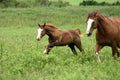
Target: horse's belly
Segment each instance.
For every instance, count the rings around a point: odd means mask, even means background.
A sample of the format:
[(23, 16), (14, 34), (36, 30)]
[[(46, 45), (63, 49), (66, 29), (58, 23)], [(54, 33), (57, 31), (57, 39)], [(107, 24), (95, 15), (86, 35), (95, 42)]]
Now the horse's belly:
[(113, 46), (111, 45), (115, 42), (116, 43), (118, 48), (120, 48), (120, 41), (116, 40), (106, 40), (100, 39), (102, 40), (97, 41), (97, 43), (103, 46)]
[(57, 45), (55, 46), (65, 46), (71, 43), (72, 42), (63, 42), (61, 43), (60, 43)]
[(111, 41), (109, 40), (102, 39), (98, 41), (97, 42), (97, 43), (103, 46), (111, 46)]

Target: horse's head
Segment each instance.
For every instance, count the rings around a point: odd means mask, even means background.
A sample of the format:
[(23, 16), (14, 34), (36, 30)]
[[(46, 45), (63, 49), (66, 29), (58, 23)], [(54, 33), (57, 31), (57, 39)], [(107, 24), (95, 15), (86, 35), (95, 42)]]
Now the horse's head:
[(38, 27), (38, 32), (37, 39), (38, 41), (42, 39), (41, 38), (46, 34), (44, 27), (46, 26), (46, 23), (43, 24), (45, 25), (42, 25), (38, 24), (39, 28)]
[(92, 12), (94, 13), (89, 13), (86, 21), (87, 25), (87, 29), (86, 32), (87, 36), (90, 36), (92, 33), (95, 28), (96, 30), (97, 24), (97, 16), (98, 12)]

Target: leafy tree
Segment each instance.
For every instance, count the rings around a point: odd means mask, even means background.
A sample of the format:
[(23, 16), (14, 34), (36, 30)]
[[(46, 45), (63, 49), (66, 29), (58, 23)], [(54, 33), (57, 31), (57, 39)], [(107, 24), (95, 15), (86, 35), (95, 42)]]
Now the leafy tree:
[(36, 4), (37, 3), (42, 6), (47, 6), (49, 4), (49, 0), (36, 0)]

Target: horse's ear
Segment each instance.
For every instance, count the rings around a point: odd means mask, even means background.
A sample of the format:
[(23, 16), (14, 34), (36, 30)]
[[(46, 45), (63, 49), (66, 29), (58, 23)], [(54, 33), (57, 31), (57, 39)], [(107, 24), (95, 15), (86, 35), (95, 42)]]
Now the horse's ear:
[(37, 25), (40, 27), (40, 24)]
[(94, 15), (95, 18), (99, 12), (95, 12)]
[(88, 16), (90, 14), (90, 10), (87, 10)]
[(43, 27), (47, 26), (46, 25), (46, 22), (45, 21)]

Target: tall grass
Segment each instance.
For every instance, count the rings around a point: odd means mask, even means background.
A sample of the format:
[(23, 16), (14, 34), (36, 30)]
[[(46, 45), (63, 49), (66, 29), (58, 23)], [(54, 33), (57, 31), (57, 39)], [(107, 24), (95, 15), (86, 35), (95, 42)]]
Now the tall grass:
[[(120, 17), (120, 13), (119, 6), (113, 7), (115, 6), (107, 7), (108, 6), (103, 7), (99, 6), (93, 7), (88, 6), (90, 7), (71, 7), (61, 8), (47, 7), (35, 8), (13, 9), (15, 8), (0, 9), (0, 40), (0, 79), (3, 80), (56, 80), (74, 80), (72, 79), (79, 80), (102, 80), (100, 79), (107, 80), (119, 80), (120, 74), (119, 75), (120, 71), (119, 67), (120, 65), (120, 60), (118, 59), (114, 60), (111, 56), (111, 48), (106, 47), (101, 50), (100, 54), (102, 61), (101, 63), (98, 63), (96, 58), (94, 54), (95, 50), (95, 31), (92, 36), (88, 38), (88, 37), (85, 36), (86, 25), (85, 21), (87, 16), (87, 10), (96, 11), (96, 10), (102, 12), (104, 15), (112, 17)], [(79, 55), (75, 56), (67, 46), (61, 47), (54, 47), (51, 51), (49, 55), (43, 55), (43, 50), (44, 52), (45, 47), (48, 43), (47, 39), (48, 37), (47, 36), (43, 37), (41, 41), (37, 42), (36, 40), (37, 30), (37, 24), (40, 23), (40, 24), (44, 23), (45, 22), (51, 23), (55, 25), (59, 28), (64, 30), (65, 29), (73, 29), (80, 28), (84, 36), (81, 39), (83, 47), (85, 51), (85, 54), (80, 53), (76, 47), (76, 49)]]

